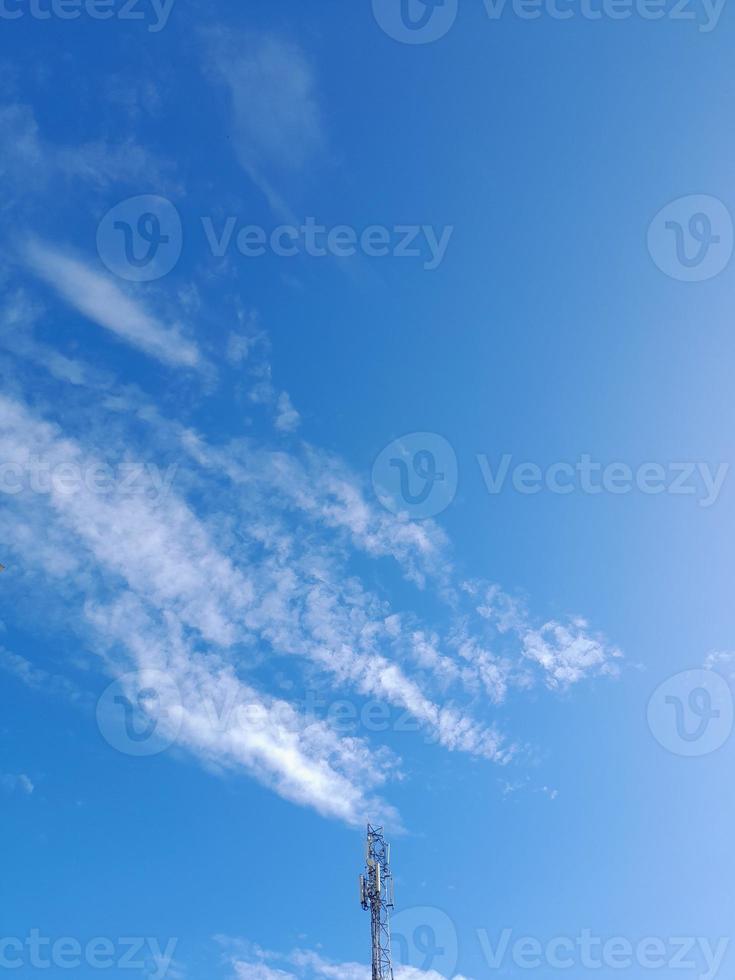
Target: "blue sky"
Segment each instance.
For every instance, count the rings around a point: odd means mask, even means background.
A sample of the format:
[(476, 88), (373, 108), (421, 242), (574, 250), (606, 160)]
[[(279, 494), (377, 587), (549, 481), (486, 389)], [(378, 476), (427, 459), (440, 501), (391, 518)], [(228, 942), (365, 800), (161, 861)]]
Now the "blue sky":
[(100, 974), (195, 980), (368, 980), (369, 924), (357, 901), (365, 821), (382, 822), (393, 845), (395, 980), (573, 975), (726, 977), (731, 970), (732, 788), (733, 568), (732, 248), (731, 11), (717, 3), (632, 0), (424, 6), (423, 0), (340, 3), (104, 4), (7, 0), (2, 7), (0, 404), (1, 694), (0, 815), (4, 849), (0, 969), (20, 977)]

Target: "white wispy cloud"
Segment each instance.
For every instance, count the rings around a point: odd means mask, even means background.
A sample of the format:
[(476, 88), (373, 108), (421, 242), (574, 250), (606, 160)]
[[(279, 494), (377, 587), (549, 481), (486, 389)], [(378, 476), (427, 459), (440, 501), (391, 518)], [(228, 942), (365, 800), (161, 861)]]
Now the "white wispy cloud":
[(39, 303), (31, 301), (24, 291), (18, 290), (9, 296), (5, 305), (0, 312), (0, 344), (13, 354), (42, 368), (58, 380), (77, 386), (102, 389), (111, 386), (111, 375), (79, 359), (66, 356), (52, 346), (36, 339), (34, 335), (34, 325), (40, 318), (43, 312)]
[[(247, 680), (245, 674), (267, 654), (289, 658), (320, 691), (376, 699), (403, 712), (438, 746), (505, 764), (514, 756), (514, 743), (496, 727), (494, 710), (539, 681), (563, 690), (589, 676), (613, 674), (619, 653), (579, 619), (536, 623), (523, 604), (489, 583), (458, 581), (446, 536), (436, 522), (414, 522), (388, 513), (367, 495), (364, 485), (337, 455), (291, 439), (287, 451), (249, 437), (216, 444), (176, 419), (169, 419), (137, 390), (116, 388), (100, 399), (97, 390), (77, 392), (88, 404), (88, 423), (74, 437), (43, 417), (54, 411), (28, 408), (21, 397), (0, 396), (0, 459), (25, 466), (33, 459), (92, 470), (102, 462), (178, 454), (185, 459), (163, 506), (157, 494), (130, 495), (117, 485), (102, 493), (84, 485), (70, 493), (53, 484), (45, 495), (26, 491), (11, 497), (0, 513), (0, 536), (29, 569), (50, 581), (74, 630), (82, 629), (114, 676), (131, 669), (164, 671), (179, 692), (177, 743), (212, 769), (247, 772), (285, 798), (352, 825), (379, 811), (397, 825), (400, 817), (380, 795), (400, 772), (400, 760), (366, 738), (339, 736), (330, 725)], [(396, 610), (384, 593), (365, 584), (352, 565), (356, 554), (367, 560), (388, 559), (419, 589), (432, 590), (449, 623), (437, 627), (409, 609)], [(275, 404), (270, 367), (249, 343), (228, 341), (232, 367), (244, 366), (269, 389), (267, 404)], [(56, 272), (68, 285), (78, 270)], [(251, 704), (257, 721), (236, 709)], [(33, 683), (33, 667), (16, 666)], [(230, 706), (225, 724), (218, 705)]]
[(13, 676), (30, 688), (51, 695), (61, 695), (72, 701), (80, 702), (87, 699), (76, 683), (66, 676), (48, 671), (33, 664), (25, 658), (0, 646), (0, 669)]
[(523, 603), (509, 596), (496, 584), (465, 582), (461, 588), (474, 602), (475, 610), (484, 621), (492, 624), (500, 635), (513, 635), (519, 642), (522, 654), (526, 661), (539, 665), (543, 669), (546, 682), (549, 687), (564, 689), (590, 676), (618, 676), (622, 652), (601, 635), (592, 633), (586, 620), (578, 616), (572, 616), (564, 623), (553, 620), (535, 626)]
[(523, 655), (539, 663), (546, 672), (548, 681), (551, 686), (567, 687), (595, 673), (616, 676), (619, 668), (615, 661), (623, 656), (620, 651), (607, 645), (603, 639), (589, 635), (586, 622), (576, 619), (569, 624), (552, 621), (546, 623), (538, 629), (527, 629), (523, 634)]
[(237, 980), (298, 980), (293, 973), (284, 971), (277, 968), (271, 967), (261, 962), (254, 962), (250, 963), (243, 961), (237, 961), (233, 964), (234, 974)]
[(17, 103), (0, 105), (0, 131), (2, 135), (0, 145), (0, 175), (6, 181), (26, 175), (32, 168), (34, 172), (43, 164), (43, 151), (38, 126), (33, 113), (29, 106)]
[[(371, 967), (360, 963), (335, 961), (314, 950), (298, 948), (287, 954), (279, 954), (249, 945), (229, 942), (234, 946), (243, 945), (248, 949), (248, 955), (242, 952), (233, 954), (229, 961), (234, 972), (234, 980), (371, 980)], [(404, 965), (393, 965), (395, 980), (472, 980), (460, 974), (454, 974), (449, 978), (433, 969), (426, 970)], [(227, 945), (228, 941), (221, 938), (222, 943)]]
[[(239, 681), (217, 652), (199, 654), (183, 632), (193, 628), (202, 641), (222, 651), (248, 639), (248, 619), (263, 632), (278, 629), (280, 609), (270, 603), (267, 591), (259, 605), (252, 580), (217, 549), (204, 527), (181, 501), (168, 499), (165, 509), (157, 512), (145, 498), (128, 499), (81, 491), (67, 496), (52, 489), (47, 500), (37, 496), (31, 501), (45, 511), (36, 517), (39, 525), (58, 524), (66, 533), (57, 547), (78, 553), (88, 575), (93, 569), (126, 584), (113, 606), (85, 603), (85, 620), (95, 631), (98, 649), (109, 655), (115, 648), (124, 650), (125, 658), (120, 668), (165, 670), (181, 693), (179, 742), (207, 761), (231, 768), (240, 765), (290, 800), (313, 806), (320, 812), (353, 823), (362, 822), (369, 813), (383, 810), (397, 824), (398, 817), (390, 807), (366, 796), (370, 789), (385, 780), (395, 765), (389, 754), (372, 751), (360, 738), (338, 738), (328, 726), (272, 700)], [(61, 438), (56, 427), (33, 418), (22, 406), (0, 398), (0, 452), (5, 460), (26, 461), (33, 455), (51, 461), (81, 461), (84, 453), (73, 441)], [(224, 727), (211, 717), (211, 704), (254, 705), (258, 713), (256, 725), (247, 713), (232, 713)], [(18, 544), (24, 523), (8, 512), (3, 528)], [(36, 552), (30, 561), (46, 561), (47, 555)], [(20, 498), (12, 501), (28, 514)]]
[(24, 251), (24, 257), (30, 269), (53, 288), (62, 299), (87, 318), (108, 330), (125, 342), (168, 365), (180, 368), (200, 368), (204, 366), (202, 356), (196, 345), (184, 336), (179, 326), (162, 322), (146, 310), (141, 301), (132, 299), (109, 277), (94, 270), (81, 261), (39, 240), (29, 240)]
[(25, 795), (31, 795), (34, 791), (35, 787), (29, 776), (23, 773), (18, 774), (0, 774), (0, 787), (8, 794), (19, 792)]
[(116, 183), (151, 186), (161, 188), (171, 184), (170, 168), (132, 138), (128, 137), (115, 141), (98, 138), (85, 141), (75, 145), (64, 145), (50, 142), (42, 134), (31, 106), (21, 102), (7, 102), (0, 105), (0, 176), (7, 182), (12, 182), (21, 197), (36, 195), (49, 189), (53, 181), (67, 182), (72, 179), (82, 179), (89, 186), (104, 188)]
[(704, 666), (708, 670), (725, 667), (729, 667), (735, 665), (735, 652), (729, 651), (712, 651), (705, 657)]
[(249, 400), (254, 404), (266, 406), (271, 410), (275, 429), (282, 433), (290, 433), (296, 431), (301, 423), (301, 417), (292, 402), (288, 392), (278, 390), (272, 380), (272, 369), (268, 357), (270, 346), (267, 338), (259, 329), (247, 334), (232, 332), (228, 341), (227, 356), (231, 363), (240, 364), (247, 360), (247, 374), (253, 382), (248, 394)]
[(301, 420), (299, 413), (294, 407), (287, 392), (281, 392), (277, 398), (276, 405), (275, 427), (280, 431), (285, 432), (293, 432), (299, 427)]
[(129, 591), (111, 606), (87, 604), (85, 617), (97, 633), (98, 647), (114, 658), (115, 651), (124, 650), (142, 676), (141, 683), (145, 685), (146, 671), (164, 672), (175, 692), (175, 701), (161, 721), (173, 726), (177, 744), (193, 753), (216, 769), (244, 769), (287, 800), (315, 808), (320, 814), (352, 824), (362, 823), (371, 812), (382, 812), (395, 823), (400, 821), (394, 809), (370, 795), (372, 789), (386, 781), (395, 762), (390, 753), (373, 752), (360, 738), (340, 738), (329, 725), (303, 714), (284, 700), (266, 696), (238, 678), (233, 667), (195, 649), (174, 616), (157, 617), (143, 607), (142, 600)]
[(325, 141), (323, 120), (313, 68), (299, 45), (274, 35), (250, 33), (235, 35), (228, 31), (210, 34), (208, 73), (225, 86), (229, 98), (235, 149), (242, 167), (262, 191), (272, 208), (285, 221), (296, 222), (292, 210), (273, 184), (271, 172), (281, 177), (299, 173), (323, 151)]
[[(127, 498), (119, 493), (111, 497), (82, 488), (69, 495), (52, 486), (48, 503), (53, 507), (55, 521), (71, 535), (71, 551), (85, 550), (106, 571), (119, 577), (134, 593), (170, 616), (176, 615), (185, 627), (195, 629), (204, 641), (225, 648), (260, 637), (281, 655), (306, 657), (328, 677), (361, 693), (407, 711), (445, 747), (500, 760), (507, 752), (498, 733), (450, 705), (436, 704), (404, 670), (380, 651), (380, 641), (385, 632), (385, 606), (353, 580), (346, 581), (333, 556), (299, 548), (295, 536), (287, 534), (287, 554), (270, 556), (256, 565), (240, 567), (215, 544), (210, 533), (181, 499), (169, 493), (164, 510), (142, 495)], [(5, 459), (25, 461), (32, 455), (50, 461), (70, 460), (87, 471), (100, 461), (87, 455), (78, 444), (62, 436), (55, 427), (32, 417), (20, 404), (0, 397), (0, 449)], [(259, 534), (257, 525), (248, 532)]]

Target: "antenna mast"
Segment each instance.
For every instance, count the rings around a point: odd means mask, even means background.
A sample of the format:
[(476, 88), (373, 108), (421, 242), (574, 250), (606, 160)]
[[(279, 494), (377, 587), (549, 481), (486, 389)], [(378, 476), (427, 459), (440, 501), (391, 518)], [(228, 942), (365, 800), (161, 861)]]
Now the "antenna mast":
[(390, 868), (390, 846), (384, 839), (382, 827), (373, 827), (368, 823), (367, 828), (366, 857), (366, 872), (360, 876), (360, 900), (363, 909), (371, 912), (372, 966), (372, 980), (393, 980), (389, 911), (394, 905), (393, 879)]

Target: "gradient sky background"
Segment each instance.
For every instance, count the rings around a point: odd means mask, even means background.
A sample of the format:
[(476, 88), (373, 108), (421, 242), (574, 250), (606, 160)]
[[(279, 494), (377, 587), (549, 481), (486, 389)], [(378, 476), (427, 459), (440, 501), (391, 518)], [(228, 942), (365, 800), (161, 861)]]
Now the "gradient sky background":
[[(453, 28), (430, 44), (402, 44), (383, 32), (367, 1), (176, 3), (161, 31), (146, 4), (140, 21), (21, 17), (2, 21), (0, 130), (2, 260), (0, 460), (16, 463), (28, 452), (53, 460), (139, 461), (175, 470), (168, 497), (20, 492), (0, 497), (2, 698), (0, 935), (178, 939), (170, 977), (192, 980), (363, 979), (370, 927), (356, 900), (364, 819), (383, 820), (393, 845), (398, 932), (414, 937), (399, 980), (557, 974), (553, 969), (488, 968), (477, 934), (552, 937), (706, 937), (713, 945), (732, 936), (734, 743), (683, 759), (671, 712), (659, 706), (664, 746), (647, 726), (648, 699), (667, 677), (708, 664), (729, 677), (734, 631), (731, 473), (710, 507), (698, 482), (688, 494), (487, 492), (476, 456), (548, 466), (589, 455), (602, 464), (730, 463), (735, 452), (732, 398), (733, 270), (726, 227), (717, 226), (723, 271), (699, 283), (678, 278), (671, 234), (667, 276), (647, 250), (648, 225), (669, 201), (707, 194), (732, 209), (733, 12), (704, 32), (696, 20), (588, 19), (489, 17), (482, 4), (461, 2)], [(220, 229), (228, 216), (270, 229), (312, 216), (327, 226), (451, 225), (452, 237), (438, 269), (424, 269), (424, 257), (213, 256), (201, 218)], [(141, 759), (117, 750), (99, 731), (96, 704), (116, 676), (162, 670), (183, 698), (184, 734), (167, 750)], [(371, 480), (374, 460), (394, 440), (414, 432), (440, 434), (457, 457), (459, 480), (452, 504), (427, 522), (383, 508)], [(183, 225), (181, 257), (165, 276), (139, 283), (109, 271), (111, 234), (98, 246), (98, 227), (111, 208), (139, 195), (159, 195), (174, 204)], [(279, 698), (301, 711), (308, 690), (324, 701), (284, 733), (273, 719), (264, 747), (242, 721), (223, 731), (210, 710), (212, 691), (246, 697), (270, 710)], [(336, 731), (325, 706), (346, 700), (358, 711), (377, 698), (390, 714), (388, 731)], [(420, 925), (429, 925), (444, 955), (422, 957)], [(649, 976), (650, 968), (595, 971), (595, 976)], [(731, 974), (735, 953), (730, 949), (718, 975)], [(709, 975), (700, 958), (684, 975)]]

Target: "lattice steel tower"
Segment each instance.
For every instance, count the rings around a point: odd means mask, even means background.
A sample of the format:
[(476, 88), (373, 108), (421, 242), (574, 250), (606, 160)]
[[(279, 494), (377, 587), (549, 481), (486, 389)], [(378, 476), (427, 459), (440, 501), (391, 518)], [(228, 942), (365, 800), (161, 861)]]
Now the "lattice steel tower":
[(390, 868), (390, 846), (384, 839), (382, 827), (373, 827), (368, 823), (367, 830), (366, 855), (366, 872), (360, 876), (360, 897), (362, 908), (371, 912), (372, 962), (372, 980), (393, 980), (389, 911), (394, 905), (393, 879)]

